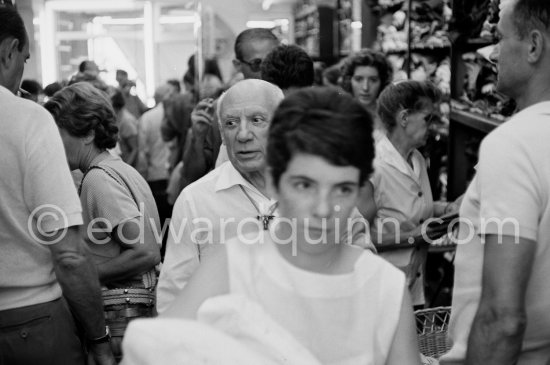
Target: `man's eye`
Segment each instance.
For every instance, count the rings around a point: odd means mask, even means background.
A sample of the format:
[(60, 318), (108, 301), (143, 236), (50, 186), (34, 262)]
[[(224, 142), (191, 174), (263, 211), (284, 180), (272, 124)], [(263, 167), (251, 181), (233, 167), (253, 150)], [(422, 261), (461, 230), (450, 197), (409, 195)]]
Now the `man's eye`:
[(262, 117), (254, 117), (253, 120), (253, 122), (258, 123), (260, 123), (264, 121), (265, 119)]

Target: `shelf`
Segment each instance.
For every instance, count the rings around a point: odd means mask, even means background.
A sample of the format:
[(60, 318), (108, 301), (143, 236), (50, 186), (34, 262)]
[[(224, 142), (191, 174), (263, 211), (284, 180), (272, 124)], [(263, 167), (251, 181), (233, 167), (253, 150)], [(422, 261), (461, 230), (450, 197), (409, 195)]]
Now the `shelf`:
[(463, 110), (451, 109), (450, 116), (450, 121), (455, 121), (467, 126), (483, 132), (487, 133), (491, 132), (494, 128), (498, 127), (502, 122), (495, 119), (490, 118), (480, 114), (467, 111)]

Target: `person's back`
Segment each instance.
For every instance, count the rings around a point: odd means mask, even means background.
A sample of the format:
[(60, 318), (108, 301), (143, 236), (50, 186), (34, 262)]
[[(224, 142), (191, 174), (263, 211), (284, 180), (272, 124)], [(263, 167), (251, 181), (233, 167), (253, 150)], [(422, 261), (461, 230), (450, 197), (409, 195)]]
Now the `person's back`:
[[(52, 119), (45, 110), (36, 104), (16, 97), (4, 88), (0, 86), (0, 111), (1, 109), (0, 127), (3, 132), (0, 135), (0, 168), (2, 175), (0, 182), (0, 193), (2, 197), (0, 207), (0, 239), (2, 250), (0, 257), (0, 310), (30, 305), (50, 301), (61, 296), (61, 290), (55, 277), (50, 251), (47, 246), (36, 240), (40, 232), (28, 230), (34, 221), (42, 216), (44, 220), (43, 225), (49, 231), (59, 223), (48, 217), (47, 212), (63, 213), (69, 223), (81, 224), (81, 208), (78, 200), (65, 199), (66, 194), (76, 198), (76, 192), (64, 161), (56, 157), (64, 157), (55, 153), (62, 151), (52, 140), (61, 143), (57, 129)], [(56, 169), (55, 183), (43, 174), (44, 169)], [(54, 162), (62, 163), (60, 166), (49, 166)], [(54, 145), (51, 149), (43, 148)]]
[[(495, 153), (499, 149), (498, 157), (508, 171), (513, 171), (518, 181), (503, 180), (499, 179), (497, 184), (503, 187), (501, 191), (494, 189), (488, 193), (485, 189), (487, 174), (493, 177), (500, 176), (498, 172), (503, 166), (487, 166), (483, 158), (478, 168), (486, 172), (477, 175), (470, 185), (460, 211), (461, 218), (466, 222), (459, 226), (459, 245), (455, 260), (455, 279), (453, 295), (453, 311), (457, 313), (451, 317), (449, 332), (455, 344), (451, 350), (445, 357), (449, 364), (454, 360), (463, 359), (471, 326), (482, 292), (481, 274), (484, 260), (489, 259), (486, 255), (477, 229), (489, 229), (497, 223), (502, 224), (502, 233), (519, 237), (529, 237), (537, 241), (533, 261), (530, 265), (532, 270), (525, 294), (526, 315), (528, 319), (522, 345), (522, 353), (518, 364), (537, 364), (550, 358), (550, 288), (547, 281), (550, 276), (550, 195), (550, 167), (547, 162), (547, 158), (550, 154), (550, 147), (546, 136), (550, 135), (550, 100), (523, 110), (485, 138), (479, 153)], [(500, 201), (507, 201), (508, 205), (518, 208), (514, 211), (504, 211), (496, 205), (489, 205)], [(480, 201), (484, 211), (481, 222), (478, 212)], [(498, 148), (503, 145), (509, 146), (504, 150)], [(484, 217), (491, 217), (492, 223)]]

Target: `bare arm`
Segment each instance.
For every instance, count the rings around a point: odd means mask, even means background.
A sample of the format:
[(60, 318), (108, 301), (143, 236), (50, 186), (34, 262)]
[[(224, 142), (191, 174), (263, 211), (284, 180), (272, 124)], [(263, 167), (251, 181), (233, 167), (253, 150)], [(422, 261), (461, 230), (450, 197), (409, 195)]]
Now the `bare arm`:
[(408, 289), (405, 287), (397, 329), (390, 349), (386, 363), (386, 365), (401, 365), (405, 362), (410, 365), (419, 365), (421, 364), (415, 326), (415, 321)]
[(514, 243), (515, 237), (505, 235), (501, 237), (502, 243), (498, 244), (498, 235), (486, 235), (485, 258), (483, 265), (482, 291), (480, 303), (473, 324), (469, 338), (466, 363), (470, 365), (480, 364), (489, 365), (493, 364), (498, 365), (516, 364), (520, 353), (527, 320), (525, 309), (525, 294), (531, 273), (535, 253), (536, 245), (534, 241), (519, 237), (519, 244)]
[(213, 249), (212, 254), (206, 257), (201, 261), (201, 265), (191, 278), (188, 283), (178, 295), (171, 305), (161, 316), (170, 317), (196, 319), (197, 312), (200, 306), (209, 298), (229, 293), (228, 269), (226, 249), (222, 244)]
[[(84, 328), (87, 339), (101, 338), (105, 333), (105, 324), (99, 284), (95, 267), (87, 258), (86, 251), (81, 235), (77, 227), (69, 227), (64, 237), (57, 243), (48, 245), (52, 256), (56, 276), (62, 288), (64, 296), (78, 320)], [(97, 364), (115, 364), (108, 342), (90, 347)]]
[(403, 249), (408, 249), (429, 244), (428, 240), (433, 240), (440, 237), (447, 232), (447, 226), (439, 225), (426, 225), (427, 221), (425, 224), (420, 225), (409, 231), (401, 232), (392, 232), (380, 234), (372, 234), (371, 237), (378, 251), (381, 252)]
[[(160, 262), (160, 246), (156, 243), (146, 226), (140, 228), (140, 223), (138, 218), (134, 218), (123, 223), (113, 229), (112, 238), (123, 247), (121, 254), (108, 261), (98, 265), (97, 269), (99, 276), (101, 282), (108, 282), (118, 280), (131, 278), (152, 269), (157, 264)], [(149, 224), (146, 221), (145, 225)]]

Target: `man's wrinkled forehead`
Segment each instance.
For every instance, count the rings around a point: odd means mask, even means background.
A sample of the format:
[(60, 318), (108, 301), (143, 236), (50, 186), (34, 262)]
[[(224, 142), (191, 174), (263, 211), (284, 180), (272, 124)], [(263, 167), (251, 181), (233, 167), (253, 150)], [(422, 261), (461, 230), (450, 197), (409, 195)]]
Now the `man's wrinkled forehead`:
[(235, 85), (227, 91), (220, 101), (220, 115), (223, 117), (226, 113), (245, 109), (250, 110), (256, 109), (263, 110), (272, 115), (283, 98), (282, 91), (276, 86), (260, 80), (245, 80)]

